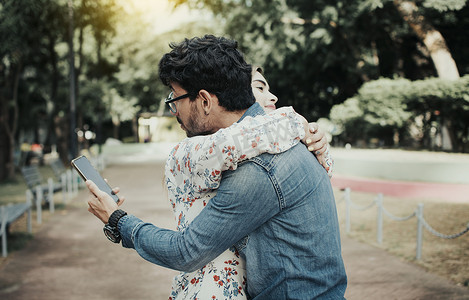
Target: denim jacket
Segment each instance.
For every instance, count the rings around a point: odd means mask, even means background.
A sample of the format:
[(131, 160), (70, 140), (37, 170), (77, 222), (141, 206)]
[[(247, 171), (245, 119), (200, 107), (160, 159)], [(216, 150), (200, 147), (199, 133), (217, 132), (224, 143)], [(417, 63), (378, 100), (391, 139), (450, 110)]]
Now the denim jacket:
[[(132, 215), (125, 216), (119, 221), (118, 228), (121, 234), (124, 247), (135, 249), (144, 259), (161, 266), (181, 271), (189, 272), (199, 269), (233, 245), (246, 260), (247, 287), (248, 297), (255, 299), (343, 299), (347, 283), (341, 252), (340, 236), (334, 197), (329, 178), (325, 170), (303, 144), (299, 144), (289, 150), (280, 154), (263, 154), (239, 164), (238, 169), (233, 171), (225, 171), (216, 195), (186, 229), (181, 232), (164, 229), (143, 221)], [(256, 103), (246, 111), (240, 120), (247, 116), (254, 116), (263, 113), (263, 109)]]

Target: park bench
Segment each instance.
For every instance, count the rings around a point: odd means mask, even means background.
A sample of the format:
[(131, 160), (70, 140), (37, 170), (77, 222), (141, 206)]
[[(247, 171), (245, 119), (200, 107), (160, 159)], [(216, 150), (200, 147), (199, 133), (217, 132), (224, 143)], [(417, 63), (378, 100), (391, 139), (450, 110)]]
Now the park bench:
[(72, 170), (65, 168), (64, 164), (60, 158), (57, 159), (53, 160), (50, 164), (50, 166), (52, 170), (57, 181), (61, 183), (62, 185), (62, 189), (64, 193), (64, 198), (65, 196), (65, 191), (67, 191), (69, 197), (71, 195), (73, 188), (72, 184), (74, 179), (73, 177)]
[(0, 234), (2, 242), (2, 256), (5, 257), (7, 256), (7, 237), (9, 225), (13, 222), (21, 217), (25, 213), (27, 213), (27, 224), (28, 232), (30, 233), (32, 232), (31, 223), (31, 201), (28, 199), (26, 203), (11, 204), (5, 205), (0, 206)]
[(67, 189), (67, 194), (70, 198), (74, 191), (76, 192), (80, 186), (80, 183), (83, 184), (83, 182), (76, 171), (70, 167), (68, 170), (60, 159), (56, 159), (49, 163), (57, 180), (62, 183), (64, 192)]
[(56, 178), (59, 182), (63, 179), (64, 173), (65, 175), (67, 170), (65, 167), (63, 163), (60, 159), (54, 159), (50, 164), (51, 167)]
[(64, 183), (55, 183), (53, 179), (51, 178), (48, 179), (47, 184), (44, 183), (41, 173), (36, 165), (31, 165), (29, 166), (25, 166), (21, 168), (21, 171), (28, 188), (32, 195), (38, 209), (40, 209), (39, 206), (44, 202), (49, 205), (51, 212), (55, 211), (54, 210), (54, 203), (53, 194), (62, 190), (64, 199), (65, 201), (65, 190)]

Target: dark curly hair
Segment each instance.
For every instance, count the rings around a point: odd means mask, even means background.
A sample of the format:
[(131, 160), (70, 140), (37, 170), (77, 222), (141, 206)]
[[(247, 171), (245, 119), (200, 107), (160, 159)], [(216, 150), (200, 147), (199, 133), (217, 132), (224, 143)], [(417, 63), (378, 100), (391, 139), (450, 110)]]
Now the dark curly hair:
[(159, 76), (162, 82), (167, 86), (172, 82), (176, 82), (190, 94), (189, 98), (194, 101), (200, 89), (204, 89), (218, 96), (219, 104), (228, 111), (237, 111), (249, 108), (255, 101), (251, 87), (251, 71), (252, 67), (245, 61), (241, 52), (237, 48), (238, 42), (222, 37), (216, 37), (212, 35), (204, 35), (206, 36), (187, 39), (177, 44), (173, 43), (169, 44), (172, 50), (164, 55), (159, 63)]

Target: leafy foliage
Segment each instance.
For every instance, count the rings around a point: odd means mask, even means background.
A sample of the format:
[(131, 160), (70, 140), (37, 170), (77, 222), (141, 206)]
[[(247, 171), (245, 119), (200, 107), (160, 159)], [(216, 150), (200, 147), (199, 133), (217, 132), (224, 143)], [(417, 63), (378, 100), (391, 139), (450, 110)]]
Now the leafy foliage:
[[(355, 94), (364, 82), (382, 77), (392, 78), (396, 74), (414, 80), (436, 75), (435, 70), (427, 53), (397, 11), (392, 0), (362, 0), (358, 1), (336, 0), (331, 1), (319, 0), (281, 0), (269, 1), (265, 0), (251, 1), (227, 0), (174, 0), (175, 6), (185, 2), (193, 7), (208, 7), (226, 22), (225, 31), (239, 42), (249, 61), (257, 65), (262, 65), (272, 88), (279, 98), (280, 105), (292, 105), (301, 113), (311, 120), (327, 116), (332, 106), (341, 103)], [(454, 1), (449, 4), (444, 1), (427, 1), (424, 12), (433, 20), (442, 20), (445, 15), (439, 12), (444, 4), (449, 9), (462, 9), (461, 1)], [(454, 29), (454, 24), (449, 21), (444, 23)]]
[(332, 107), (330, 119), (342, 129), (340, 138), (345, 141), (361, 139), (379, 138), (388, 142), (387, 146), (393, 146), (394, 133), (401, 133), (404, 137), (410, 123), (417, 124), (416, 119), (420, 119), (421, 143), (432, 134), (440, 130), (445, 121), (450, 120), (455, 134), (459, 143), (456, 147), (459, 151), (467, 150), (469, 139), (469, 97), (467, 90), (469, 83), (469, 74), (456, 81), (450, 81), (434, 78), (425, 80), (411, 81), (407, 79), (399, 78), (394, 80), (385, 78), (365, 83), (360, 89), (356, 96), (347, 100), (343, 104)]
[[(311, 120), (330, 115), (340, 115), (346, 111), (350, 116), (346, 121), (355, 125), (346, 127), (344, 135), (351, 141), (362, 138), (361, 131), (366, 135), (385, 136), (387, 144), (394, 144), (398, 134), (403, 142), (408, 128), (417, 126), (411, 120), (419, 116), (430, 114), (437, 109), (433, 101), (426, 101), (426, 111), (409, 109), (405, 105), (415, 106), (415, 102), (403, 102), (403, 95), (394, 96), (390, 94), (383, 98), (378, 97), (381, 90), (388, 90), (388, 86), (411, 84), (400, 79), (393, 83), (392, 78), (405, 78), (418, 81), (435, 76), (436, 72), (428, 50), (398, 12), (394, 0), (274, 0), (243, 1), (235, 0), (173, 0), (176, 6), (186, 2), (193, 7), (208, 7), (226, 22), (225, 31), (239, 42), (249, 61), (257, 65), (262, 65), (273, 91), (279, 98), (279, 105), (293, 105), (296, 110)], [(468, 74), (469, 62), (467, 55), (468, 36), (464, 31), (469, 21), (469, 10), (465, 0), (416, 0), (411, 2), (416, 4), (421, 15), (438, 30), (442, 33), (461, 74)], [(419, 131), (429, 131), (433, 125), (429, 125)], [(372, 82), (380, 78), (389, 78), (389, 81), (382, 80)], [(413, 100), (419, 98), (412, 93)], [(416, 90), (406, 89), (409, 93)], [(461, 128), (455, 130), (462, 133)]]
[(441, 12), (445, 12), (451, 10), (459, 10), (463, 8), (466, 4), (466, 0), (425, 0), (422, 5), (423, 7), (430, 8), (437, 10)]

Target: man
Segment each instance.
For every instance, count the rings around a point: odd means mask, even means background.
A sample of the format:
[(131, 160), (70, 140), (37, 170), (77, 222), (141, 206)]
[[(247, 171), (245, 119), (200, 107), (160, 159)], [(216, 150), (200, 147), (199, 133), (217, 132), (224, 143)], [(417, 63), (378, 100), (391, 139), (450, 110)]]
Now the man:
[[(89, 201), (89, 210), (104, 222), (109, 236), (118, 242), (122, 236), (122, 246), (135, 249), (144, 259), (168, 268), (189, 272), (202, 267), (233, 245), (246, 260), (247, 280), (247, 292), (252, 299), (343, 299), (346, 286), (346, 277), (341, 254), (340, 238), (334, 198), (328, 176), (314, 156), (309, 153), (304, 145), (300, 144), (281, 154), (263, 154), (241, 163), (235, 171), (225, 171), (216, 195), (186, 229), (180, 232), (158, 228), (118, 209), (117, 205), (91, 182), (87, 182), (89, 189), (97, 197)], [(251, 66), (246, 63), (235, 41), (208, 35), (201, 38), (188, 39), (177, 45), (171, 45), (172, 51), (164, 55), (159, 66), (160, 78), (172, 91), (167, 103), (188, 136), (204, 135), (213, 133), (247, 117), (263, 114), (263, 109), (255, 102), (251, 88)]]

